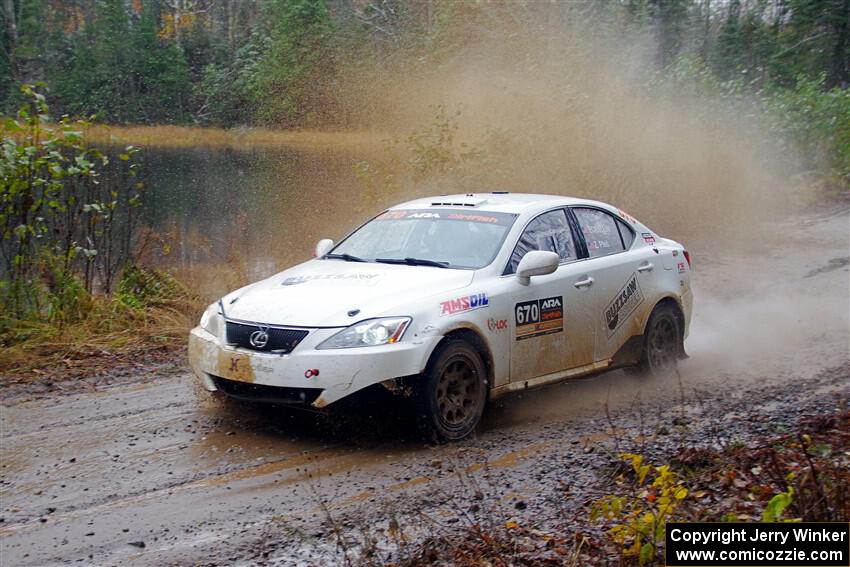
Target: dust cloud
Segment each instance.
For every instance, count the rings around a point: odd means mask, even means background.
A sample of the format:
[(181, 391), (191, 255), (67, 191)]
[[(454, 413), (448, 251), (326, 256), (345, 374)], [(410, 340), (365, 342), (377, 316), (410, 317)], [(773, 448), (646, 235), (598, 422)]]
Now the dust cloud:
[[(343, 114), (350, 117), (352, 132), (341, 133), (346, 146), (334, 149), (327, 143), (292, 171), (280, 163), (281, 181), (297, 180), (298, 190), (280, 194), (262, 215), (276, 219), (262, 235), (265, 242), (285, 241), (279, 260), (287, 264), (306, 259), (318, 238), (339, 238), (368, 217), (399, 201), (428, 195), (493, 190), (571, 195), (613, 202), (664, 235), (682, 241), (709, 240), (733, 247), (763, 240), (761, 220), (780, 217), (797, 205), (805, 194), (790, 172), (797, 160), (780, 141), (772, 139), (754, 105), (713, 92), (710, 81), (700, 79), (698, 70), (661, 74), (653, 60), (656, 55), (653, 39), (600, 21), (578, 7), (546, 11), (489, 22), (483, 31), (460, 21), (438, 40), (448, 46), (427, 56), (401, 49), (378, 64), (353, 64), (338, 84)], [(441, 120), (450, 123), (450, 140), (437, 143), (434, 162), (453, 155), (459, 162), (425, 175), (412, 175), (411, 133), (432, 131)], [(387, 166), (398, 186), (370, 193), (353, 171), (357, 162)], [(234, 242), (245, 241), (245, 234), (235, 233)], [(358, 131), (364, 143), (355, 144)], [(676, 80), (676, 73), (690, 77)]]
[[(597, 23), (593, 16), (575, 8), (522, 21), (491, 22), (487, 31), (475, 33), (458, 52), (429, 64), (395, 64), (404, 74), (392, 72), (393, 67), (366, 74), (366, 85), (353, 80), (347, 89), (368, 127), (402, 136), (434, 122), (434, 107), (441, 105), (457, 122), (457, 139), (483, 154), (458, 176), (454, 171), (409, 185), (404, 197), (450, 192), (503, 190), (563, 194), (613, 202), (664, 234), (682, 238), (708, 234), (731, 243), (760, 236), (758, 219), (780, 214), (797, 201), (787, 167), (796, 160), (771, 139), (751, 106), (723, 98), (698, 80), (677, 82), (673, 76), (658, 73), (652, 39), (636, 33), (626, 35)], [(397, 201), (398, 195), (383, 195), (380, 206)], [(453, 33), (471, 33), (462, 27)]]
[[(379, 207), (419, 195), (500, 190), (562, 194), (597, 199), (617, 204), (665, 236), (681, 241), (695, 253), (695, 310), (688, 347), (692, 357), (681, 365), (686, 388), (723, 387), (742, 382), (806, 376), (827, 364), (840, 363), (848, 357), (848, 289), (846, 270), (804, 281), (806, 270), (848, 253), (846, 211), (815, 227), (805, 227), (795, 215), (813, 196), (792, 174), (798, 160), (780, 140), (772, 139), (763, 117), (745, 100), (721, 95), (692, 68), (690, 77), (678, 82), (674, 72), (660, 76), (653, 60), (656, 52), (651, 38), (603, 29), (577, 12), (572, 20), (556, 19), (498, 24), (469, 40), (464, 48), (432, 65), (407, 65), (404, 76), (383, 71), (369, 75), (368, 81), (349, 85), (366, 124), (401, 137), (434, 121), (434, 108), (441, 105), (457, 123), (457, 144), (482, 152), (463, 172), (452, 171), (409, 185), (402, 195), (380, 195)], [(670, 382), (634, 379), (618, 371), (605, 378), (573, 383), (546, 395), (526, 394), (530, 402), (497, 412), (501, 420), (562, 414), (606, 403), (633, 405), (640, 396), (659, 396), (671, 390)]]

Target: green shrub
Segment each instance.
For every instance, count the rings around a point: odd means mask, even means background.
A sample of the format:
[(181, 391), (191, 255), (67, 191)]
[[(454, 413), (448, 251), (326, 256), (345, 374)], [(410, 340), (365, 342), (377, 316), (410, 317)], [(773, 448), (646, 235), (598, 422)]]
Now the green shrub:
[(124, 306), (136, 309), (167, 305), (178, 299), (186, 298), (189, 294), (185, 287), (172, 276), (166, 272), (144, 268), (137, 266), (129, 266), (123, 273), (115, 294), (115, 301)]
[(114, 160), (86, 143), (85, 132), (91, 126), (88, 122), (63, 118), (57, 123), (51, 122), (45, 97), (32, 86), (26, 85), (21, 89), (26, 100), (14, 119), (7, 119), (0, 129), (3, 144), (0, 152), (0, 305), (6, 317), (64, 322), (79, 316), (87, 297), (97, 290), (109, 294), (124, 267), (133, 263), (138, 223), (137, 214), (144, 185), (137, 179), (136, 148), (130, 146)]
[(791, 140), (806, 160), (809, 168), (828, 167), (845, 184), (850, 184), (850, 89), (836, 87), (829, 90), (824, 90), (825, 75), (816, 79), (798, 78), (794, 88), (772, 88), (765, 97), (764, 103), (775, 130)]

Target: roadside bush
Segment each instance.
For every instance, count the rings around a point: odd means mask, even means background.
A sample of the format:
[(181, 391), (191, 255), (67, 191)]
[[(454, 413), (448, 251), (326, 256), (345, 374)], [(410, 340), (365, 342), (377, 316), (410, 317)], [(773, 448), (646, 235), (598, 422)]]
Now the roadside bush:
[(731, 446), (722, 450), (694, 447), (683, 447), (669, 465), (650, 466), (641, 455), (625, 454), (620, 456), (627, 465), (615, 478), (616, 491), (597, 500), (590, 509), (590, 519), (607, 527), (607, 542), (599, 549), (610, 558), (616, 554), (624, 565), (662, 565), (666, 525), (668, 521), (736, 522), (741, 521), (781, 522), (786, 521), (848, 521), (850, 517), (850, 411), (844, 410), (803, 419), (786, 435), (757, 439), (756, 444)]
[(41, 319), (61, 323), (78, 318), (89, 297), (96, 291), (110, 294), (121, 271), (132, 262), (137, 239), (138, 211), (144, 186), (137, 178), (136, 147), (128, 147), (113, 161), (104, 153), (87, 145), (84, 135), (91, 123), (64, 117), (56, 123), (51, 122), (45, 97), (32, 86), (26, 85), (21, 89), (26, 100), (15, 117), (2, 124), (2, 150), (0, 158), (0, 303), (5, 317), (17, 319)]
[(767, 93), (764, 103), (775, 129), (791, 140), (802, 154), (811, 170), (825, 166), (830, 168), (837, 180), (846, 186), (850, 185), (850, 88), (840, 88), (824, 89), (825, 75), (816, 79), (798, 78), (794, 88), (775, 88)]
[(619, 548), (626, 561), (636, 561), (640, 565), (654, 565), (661, 562), (661, 545), (665, 539), (667, 521), (673, 516), (678, 506), (688, 495), (688, 490), (675, 472), (671, 471), (669, 465), (654, 466), (645, 462), (641, 455), (625, 454), (620, 456), (629, 466), (630, 470), (618, 476), (618, 485), (630, 487), (625, 495), (610, 495), (598, 500), (591, 512), (591, 521), (602, 519), (612, 524), (608, 533)]
[(850, 185), (850, 87), (825, 89), (826, 75), (810, 78), (800, 74), (792, 86), (768, 83), (761, 88), (740, 78), (723, 80), (704, 62), (693, 56), (680, 56), (669, 69), (659, 72), (649, 80), (649, 87), (660, 97), (674, 92), (677, 97), (689, 97), (699, 103), (692, 106), (692, 112), (708, 117), (724, 111), (733, 111), (739, 119), (739, 129), (758, 129), (772, 135), (773, 141), (784, 154), (799, 156), (804, 173), (816, 173), (825, 185), (846, 190)]
[(124, 306), (136, 309), (140, 309), (170, 305), (176, 301), (191, 297), (190, 292), (171, 275), (166, 272), (144, 268), (134, 265), (125, 269), (115, 294), (115, 301)]
[(0, 369), (4, 376), (64, 378), (98, 372), (98, 363), (107, 371), (117, 356), (156, 358), (174, 350), (184, 339), (200, 307), (199, 300), (169, 274), (139, 265), (157, 235), (140, 227), (139, 214), (144, 186), (138, 178), (137, 149), (133, 147), (107, 154), (89, 146), (85, 138), (91, 123), (64, 118), (52, 123), (44, 95), (31, 86), (22, 87), (26, 101), (15, 116), (2, 123), (2, 149), (0, 159)]
[(843, 411), (802, 420), (792, 433), (768, 440), (758, 446), (736, 448), (714, 458), (716, 469), (695, 479), (710, 489), (720, 489), (739, 493), (739, 497), (728, 502), (736, 506), (727, 510), (724, 518), (706, 516), (705, 521), (725, 519), (733, 521), (739, 519), (749, 520), (780, 521), (800, 519), (806, 521), (850, 521), (850, 410)]

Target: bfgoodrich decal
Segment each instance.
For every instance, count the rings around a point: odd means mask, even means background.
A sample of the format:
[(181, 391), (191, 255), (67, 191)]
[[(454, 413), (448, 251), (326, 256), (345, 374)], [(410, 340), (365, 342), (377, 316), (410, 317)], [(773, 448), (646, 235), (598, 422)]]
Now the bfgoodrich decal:
[(289, 286), (312, 282), (341, 283), (370, 286), (376, 284), (381, 278), (381, 274), (369, 273), (345, 273), (341, 274), (313, 274), (290, 276), (286, 278), (280, 283), (285, 286)]
[(557, 296), (517, 303), (515, 308), (516, 340), (521, 340), (561, 332), (563, 328), (563, 296)]
[(614, 298), (609, 304), (605, 311), (606, 324), (608, 331), (610, 337), (620, 326), (635, 310), (643, 301), (644, 297), (639, 286), (636, 273), (633, 273), (627, 282)]

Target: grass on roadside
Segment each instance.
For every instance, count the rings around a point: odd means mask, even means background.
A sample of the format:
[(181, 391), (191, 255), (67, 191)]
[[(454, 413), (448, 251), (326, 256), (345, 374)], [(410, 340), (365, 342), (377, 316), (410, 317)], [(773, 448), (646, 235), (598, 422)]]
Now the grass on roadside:
[(82, 314), (73, 321), (61, 323), (38, 320), (0, 320), (0, 377), (5, 383), (44, 380), (56, 381), (99, 374), (107, 371), (119, 362), (154, 361), (166, 358), (185, 347), (187, 333), (195, 323), (205, 303), (171, 276), (145, 270), (136, 270), (131, 278), (125, 275), (122, 288), (111, 297), (99, 296), (89, 297)]

